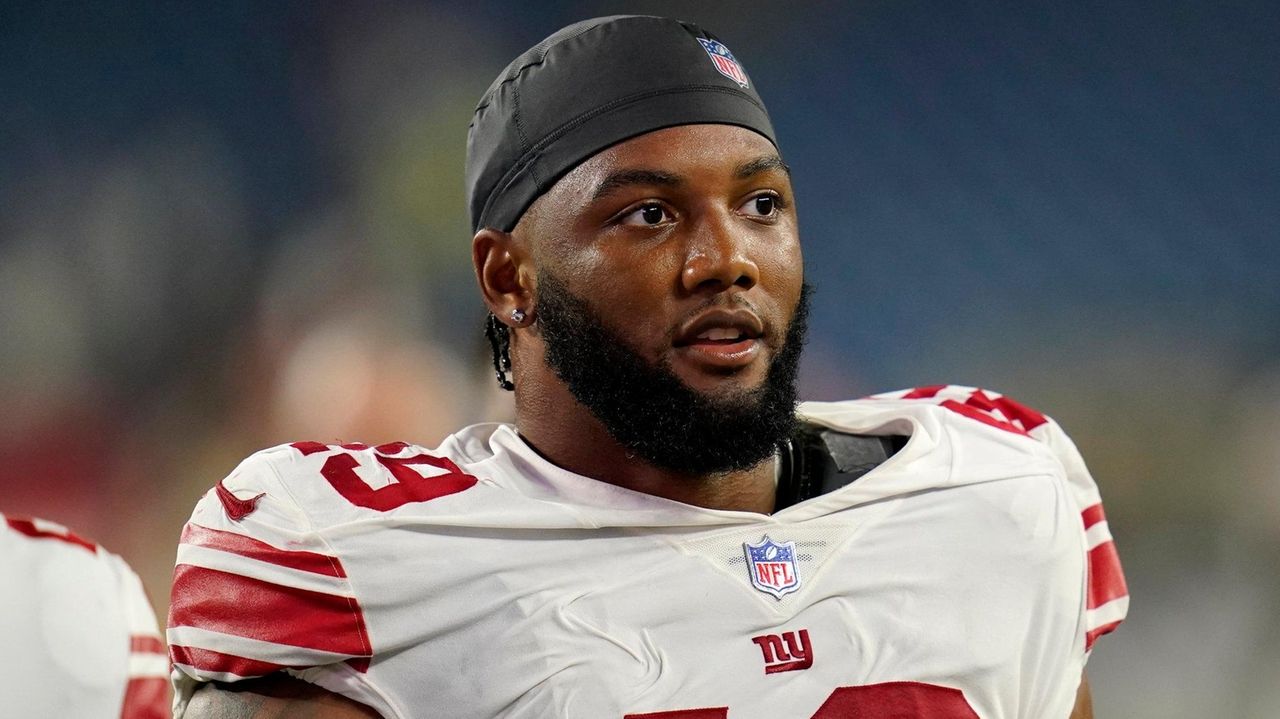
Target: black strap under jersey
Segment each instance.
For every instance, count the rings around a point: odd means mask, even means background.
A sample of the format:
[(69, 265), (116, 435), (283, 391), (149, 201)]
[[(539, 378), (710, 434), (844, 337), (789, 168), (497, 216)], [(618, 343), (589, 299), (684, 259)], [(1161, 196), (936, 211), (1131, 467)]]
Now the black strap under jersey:
[(822, 495), (851, 483), (886, 461), (904, 446), (909, 438), (901, 435), (878, 436), (849, 434), (809, 424), (802, 424), (800, 430), (781, 446), (780, 457), (781, 464), (774, 511), (811, 498)]

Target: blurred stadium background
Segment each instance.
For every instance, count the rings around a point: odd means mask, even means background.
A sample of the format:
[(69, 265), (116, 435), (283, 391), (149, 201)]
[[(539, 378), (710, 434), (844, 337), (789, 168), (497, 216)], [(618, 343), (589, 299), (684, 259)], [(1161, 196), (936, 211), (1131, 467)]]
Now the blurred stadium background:
[(1132, 589), (1131, 619), (1101, 646), (1090, 665), (1099, 718), (1280, 717), (1280, 417), (1280, 9), (1267, 0), (1080, 2), (543, 2), (226, 2), (218, 4), (3, 2), (0, 18), (0, 511), (55, 519), (123, 554), (139, 572), (163, 615), (177, 534), (197, 497), (253, 450), (291, 439), (404, 439), (428, 445), (462, 424), (511, 414), (492, 381), (469, 261), (462, 178), (466, 125), (476, 100), (506, 61), (565, 23), (602, 13), (649, 12), (696, 20), (717, 32), (742, 60), (768, 102), (796, 180), (809, 275), (819, 292), (802, 385), (808, 398), (836, 399), (923, 383), (954, 382), (995, 388), (1053, 413), (1076, 438), (1101, 485)]

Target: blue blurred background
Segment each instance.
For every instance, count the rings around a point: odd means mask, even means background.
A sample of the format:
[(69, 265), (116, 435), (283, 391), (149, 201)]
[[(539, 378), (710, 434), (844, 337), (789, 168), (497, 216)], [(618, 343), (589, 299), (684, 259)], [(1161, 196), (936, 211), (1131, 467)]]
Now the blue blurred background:
[(819, 290), (802, 384), (807, 398), (837, 399), (943, 381), (991, 387), (1051, 413), (1074, 435), (1100, 483), (1134, 596), (1130, 620), (1098, 646), (1090, 666), (1099, 718), (1280, 717), (1280, 420), (1280, 5), (1262, 0), (1081, 2), (542, 2), (225, 2), (207, 4), (3, 2), (0, 19), (0, 511), (55, 519), (123, 554), (138, 570), (163, 614), (177, 533), (198, 496), (253, 450), (291, 439), (407, 440), (428, 445), (465, 423), (510, 416), (509, 399), (493, 387), (472, 273), (461, 178), (466, 128), (473, 105), (506, 61), (564, 24), (595, 15), (644, 11), (697, 21), (717, 33), (744, 63), (769, 106), (797, 187), (808, 274)]

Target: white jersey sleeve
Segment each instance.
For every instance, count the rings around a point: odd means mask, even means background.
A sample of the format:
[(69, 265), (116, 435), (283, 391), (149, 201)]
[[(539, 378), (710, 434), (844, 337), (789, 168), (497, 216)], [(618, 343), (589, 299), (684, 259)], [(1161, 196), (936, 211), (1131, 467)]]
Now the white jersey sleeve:
[(169, 716), (167, 681), (168, 665), (152, 608), (138, 578), (123, 559), (49, 521), (0, 516), (0, 637), (0, 696), (5, 697), (4, 715), (31, 717), (58, 716), (95, 718), (158, 719)]
[(984, 423), (1036, 439), (1047, 445), (1064, 468), (1070, 495), (1081, 517), (1081, 527), (1087, 552), (1087, 577), (1083, 625), (1086, 651), (1091, 651), (1096, 639), (1116, 629), (1126, 617), (1129, 604), (1129, 595), (1118, 553), (1107, 522), (1099, 490), (1080, 453), (1070, 438), (1052, 418), (999, 393), (972, 387), (953, 385), (935, 385), (878, 395), (877, 399), (901, 399), (931, 402)]
[(343, 663), (354, 672), (365, 670), (372, 652), (361, 608), (339, 557), (312, 528), (310, 521), (292, 497), (279, 471), (293, 450), (286, 445), (252, 455), (201, 499), (182, 533), (176, 561), (167, 634), (173, 666), (175, 716), (181, 717), (192, 692), (202, 681), (234, 682), (284, 669), (299, 670)]

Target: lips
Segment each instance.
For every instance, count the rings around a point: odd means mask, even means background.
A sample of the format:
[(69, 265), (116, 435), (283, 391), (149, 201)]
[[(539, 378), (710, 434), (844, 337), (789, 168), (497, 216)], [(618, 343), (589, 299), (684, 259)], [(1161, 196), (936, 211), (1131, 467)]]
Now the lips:
[(696, 344), (759, 339), (763, 334), (763, 323), (753, 312), (743, 309), (737, 310), (713, 309), (698, 315), (683, 326), (676, 336), (674, 344), (678, 347)]
[(682, 354), (700, 364), (710, 365), (717, 368), (735, 368), (747, 365), (759, 354), (764, 325), (755, 314), (747, 310), (731, 310), (717, 309), (702, 313), (689, 322), (679, 331), (673, 344)]

